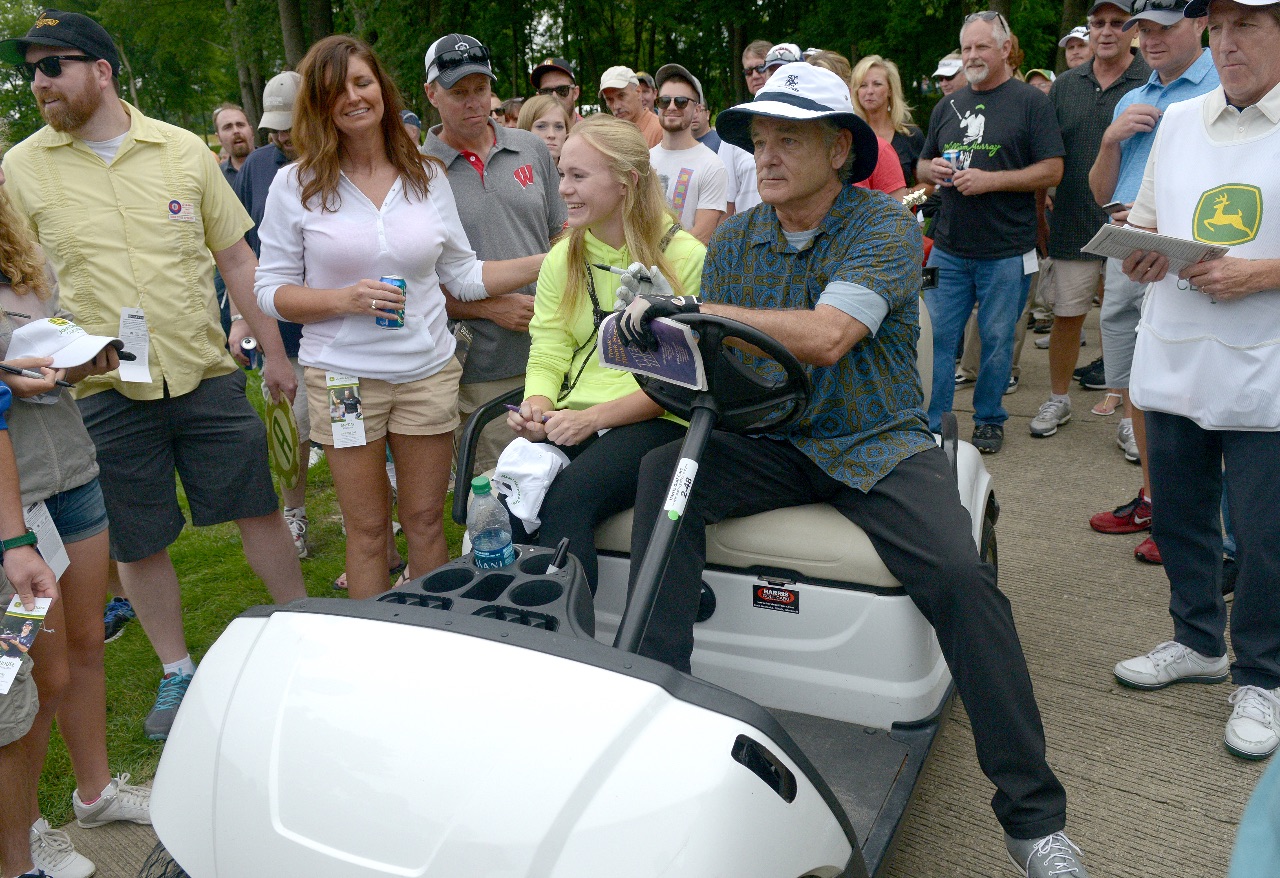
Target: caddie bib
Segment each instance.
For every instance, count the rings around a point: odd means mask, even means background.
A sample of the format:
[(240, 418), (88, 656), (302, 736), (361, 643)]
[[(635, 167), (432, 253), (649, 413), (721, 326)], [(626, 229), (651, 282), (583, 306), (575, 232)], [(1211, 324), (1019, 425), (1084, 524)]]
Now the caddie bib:
[[(1150, 287), (1145, 297), (1132, 368), (1130, 392), (1139, 408), (1186, 416), (1205, 429), (1280, 431), (1280, 290), (1263, 291), (1235, 301), (1214, 301), (1172, 273)], [(1204, 97), (1177, 103), (1164, 111), (1158, 148), (1155, 200), (1160, 234), (1231, 247), (1229, 256), (1250, 259), (1280, 259), (1280, 126), (1253, 140), (1217, 144), (1209, 138), (1203, 118)]]

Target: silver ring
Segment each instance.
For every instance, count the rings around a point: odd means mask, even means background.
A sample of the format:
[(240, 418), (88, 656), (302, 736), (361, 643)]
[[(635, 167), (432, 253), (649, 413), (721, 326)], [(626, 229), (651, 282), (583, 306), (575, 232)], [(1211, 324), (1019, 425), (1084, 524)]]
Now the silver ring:
[(374, 310), (378, 310), (378, 304), (376, 300), (372, 301), (371, 302), (371, 309)]

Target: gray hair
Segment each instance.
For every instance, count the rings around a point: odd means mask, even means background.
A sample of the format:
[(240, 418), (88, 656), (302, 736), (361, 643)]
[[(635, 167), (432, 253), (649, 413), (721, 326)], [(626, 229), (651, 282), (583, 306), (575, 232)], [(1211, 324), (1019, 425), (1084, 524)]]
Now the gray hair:
[[(1002, 14), (996, 12), (995, 17), (990, 20), (994, 37), (998, 45), (1010, 41), (1012, 36), (1011, 31)], [(965, 20), (960, 30), (960, 39), (963, 44), (963, 34), (968, 26), (979, 20), (986, 20), (979, 17), (984, 13), (974, 13)]]

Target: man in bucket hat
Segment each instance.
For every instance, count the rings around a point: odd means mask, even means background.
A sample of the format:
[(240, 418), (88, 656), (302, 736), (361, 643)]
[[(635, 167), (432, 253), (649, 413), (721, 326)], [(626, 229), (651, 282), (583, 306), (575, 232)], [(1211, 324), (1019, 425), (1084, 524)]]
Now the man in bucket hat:
[[(814, 377), (814, 391), (802, 416), (783, 432), (756, 437), (712, 431), (640, 652), (688, 673), (705, 555), (703, 529), (707, 523), (805, 503), (826, 502), (865, 530), (885, 563), (933, 625), (973, 726), (980, 763), (998, 790), (993, 801), (1011, 856), (1028, 876), (1087, 875), (1065, 835), (1066, 794), (1046, 762), (1043, 729), (1008, 602), (997, 588), (995, 569), (979, 558), (946, 456), (928, 429), (916, 359), (922, 237), (911, 215), (885, 194), (852, 185), (870, 175), (878, 154), (877, 136), (853, 110), (847, 86), (837, 75), (804, 62), (783, 65), (751, 102), (721, 112), (716, 124), (721, 138), (754, 153), (763, 204), (725, 220), (707, 250), (701, 299), (641, 294), (623, 316), (623, 337), (644, 336), (651, 318), (696, 310), (737, 320), (767, 333), (788, 348)], [(680, 442), (654, 449), (643, 460), (634, 517), (631, 558), (643, 558), (679, 456)]]

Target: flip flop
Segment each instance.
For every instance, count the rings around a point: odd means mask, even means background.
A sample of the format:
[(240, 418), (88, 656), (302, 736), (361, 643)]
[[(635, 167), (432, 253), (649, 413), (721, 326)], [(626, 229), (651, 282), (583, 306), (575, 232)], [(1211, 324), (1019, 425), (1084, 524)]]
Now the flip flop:
[(1108, 391), (1102, 400), (1090, 409), (1092, 413), (1099, 416), (1108, 416), (1114, 413), (1123, 401), (1122, 395), (1115, 392)]
[[(396, 582), (397, 585), (404, 581), (404, 573), (408, 562), (402, 561), (397, 566), (389, 568), (388, 573), (389, 577), (399, 577)], [(345, 571), (333, 581), (332, 586), (334, 590), (342, 591), (347, 590), (347, 576)]]

